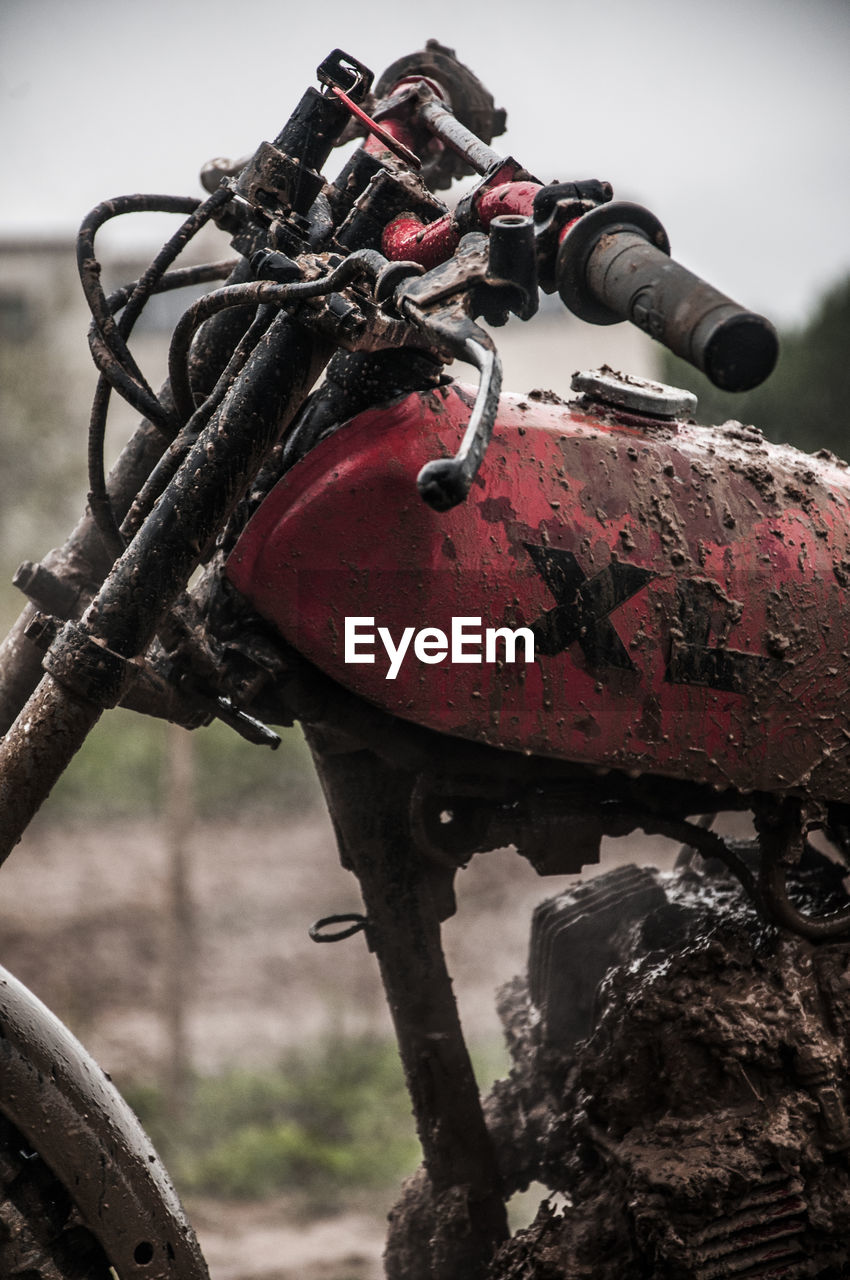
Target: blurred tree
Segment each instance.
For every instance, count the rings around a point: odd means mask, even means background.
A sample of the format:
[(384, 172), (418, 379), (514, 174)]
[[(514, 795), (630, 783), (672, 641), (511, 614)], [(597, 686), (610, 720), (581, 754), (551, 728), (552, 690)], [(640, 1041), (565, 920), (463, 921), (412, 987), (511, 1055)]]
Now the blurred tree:
[[(38, 315), (32, 325), (0, 323), (0, 634), (4, 634), (26, 602), (10, 581), (22, 559), (39, 559), (53, 546), (62, 543), (83, 511), (86, 489), (86, 432), (95, 376), (84, 344), (63, 341), (72, 322), (76, 339), (78, 317), (68, 313), (64, 295), (58, 292), (56, 326), (46, 327)], [(163, 801), (162, 778), (167, 726), (119, 708), (103, 718), (56, 787), (45, 812), (61, 822), (72, 816), (91, 822), (160, 812)], [(319, 792), (300, 730), (286, 731), (281, 751), (258, 750), (219, 722), (193, 735), (198, 758), (197, 806), (205, 816), (237, 812), (304, 813), (316, 804)], [(126, 436), (137, 419), (133, 411), (116, 404), (115, 418), (127, 424)]]
[(765, 384), (745, 394), (732, 394), (719, 391), (701, 374), (675, 356), (664, 354), (662, 378), (668, 382), (691, 389), (699, 396), (698, 421), (708, 424), (732, 418), (761, 427), (770, 440), (790, 443), (810, 453), (824, 447), (844, 458), (850, 454), (850, 275), (828, 289), (808, 322), (801, 327), (780, 332), (781, 348), (777, 368)]
[(62, 356), (48, 355), (41, 341), (10, 342), (0, 338), (0, 619), (8, 626), (25, 601), (10, 585), (12, 573), (23, 558), (38, 559), (56, 542), (63, 540), (78, 518), (82, 506), (80, 494), (85, 492), (85, 430), (88, 414), (87, 402), (73, 403), (67, 389), (68, 371)]

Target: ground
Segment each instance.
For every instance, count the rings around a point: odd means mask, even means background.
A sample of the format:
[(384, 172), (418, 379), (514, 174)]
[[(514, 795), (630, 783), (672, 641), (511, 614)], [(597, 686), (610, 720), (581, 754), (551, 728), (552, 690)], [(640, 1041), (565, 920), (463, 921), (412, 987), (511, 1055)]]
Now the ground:
[[(272, 1064), (286, 1048), (342, 1032), (391, 1034), (375, 965), (360, 935), (334, 946), (317, 946), (308, 939), (307, 927), (320, 916), (361, 909), (356, 882), (340, 868), (327, 819), (316, 815), (289, 825), (268, 822), (197, 824), (189, 844), (195, 947), (187, 982), (189, 1048), (193, 1066), (204, 1073), (233, 1063)], [(165, 831), (152, 822), (78, 827), (37, 822), (4, 869), (5, 891), (0, 916), (3, 962), (68, 1023), (102, 1065), (118, 1078), (132, 1070), (156, 1074), (168, 1056), (169, 947), (167, 921), (169, 858)], [(286, 1197), (254, 1205), (201, 1201), (188, 1207), (216, 1280), (378, 1280), (386, 1211), (392, 1195), (365, 1197), (334, 1217), (308, 1217)], [(525, 966), (530, 910), (565, 884), (563, 876), (543, 881), (510, 850), (479, 856), (459, 878), (459, 912), (445, 927), (446, 950), (467, 1035), (479, 1043), (494, 1043), (500, 1034), (493, 998), (496, 989)], [(605, 843), (604, 865), (634, 857), (668, 862), (676, 850), (664, 842)]]

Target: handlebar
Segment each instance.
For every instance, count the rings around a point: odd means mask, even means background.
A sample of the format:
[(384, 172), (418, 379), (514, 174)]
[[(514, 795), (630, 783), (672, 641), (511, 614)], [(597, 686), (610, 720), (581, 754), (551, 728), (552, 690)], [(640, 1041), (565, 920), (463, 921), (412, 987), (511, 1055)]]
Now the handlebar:
[(727, 391), (746, 391), (762, 383), (773, 370), (778, 356), (778, 337), (768, 319), (748, 311), (669, 257), (670, 248), (665, 229), (647, 209), (629, 202), (613, 202), (595, 208), (578, 219), (566, 233), (559, 250), (556, 272), (559, 293), (566, 306), (582, 319), (601, 325), (629, 320), (705, 373), (716, 386)]

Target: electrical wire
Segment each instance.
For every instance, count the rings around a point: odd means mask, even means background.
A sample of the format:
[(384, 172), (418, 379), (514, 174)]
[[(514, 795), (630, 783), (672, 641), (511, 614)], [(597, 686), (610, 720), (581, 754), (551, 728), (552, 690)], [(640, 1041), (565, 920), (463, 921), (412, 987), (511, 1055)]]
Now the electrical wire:
[(99, 368), (112, 381), (111, 373), (122, 374), (120, 390), (125, 397), (132, 395), (131, 403), (156, 424), (168, 429), (168, 416), (139, 369), (111, 312), (100, 280), (101, 266), (95, 255), (94, 246), (95, 235), (105, 222), (114, 217), (133, 212), (173, 212), (195, 214), (200, 202), (193, 198), (146, 195), (132, 195), (103, 202), (88, 214), (81, 225), (77, 239), (77, 264), (82, 287), (105, 354)]
[(159, 253), (138, 283), (138, 307), (150, 295), (156, 282), (189, 240), (233, 196), (229, 188), (222, 187), (202, 203), (193, 198), (152, 195), (137, 195), (121, 197), (102, 203), (89, 213), (80, 227), (77, 240), (77, 264), (83, 290), (94, 320), (95, 339), (93, 353), (99, 368), (134, 407), (166, 431), (170, 426), (168, 415), (144, 377), (126, 344), (125, 337), (110, 311), (100, 279), (101, 266), (94, 253), (95, 234), (107, 220), (127, 213), (152, 211), (186, 213), (190, 215)]
[(195, 333), (205, 321), (222, 310), (231, 307), (266, 304), (278, 307), (335, 291), (362, 275), (377, 277), (387, 260), (373, 250), (360, 250), (351, 254), (327, 275), (315, 280), (282, 284), (264, 280), (229, 286), (206, 294), (187, 309), (175, 328), (168, 357), (169, 381), (177, 412), (182, 421), (188, 420), (196, 409), (189, 378), (188, 356)]

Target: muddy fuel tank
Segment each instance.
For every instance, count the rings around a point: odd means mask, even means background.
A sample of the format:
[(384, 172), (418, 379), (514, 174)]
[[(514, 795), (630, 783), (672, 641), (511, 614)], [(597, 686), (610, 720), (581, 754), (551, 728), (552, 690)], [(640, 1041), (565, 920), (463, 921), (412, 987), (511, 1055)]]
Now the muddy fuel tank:
[[(850, 722), (848, 718), (850, 472), (844, 462), (766, 443), (757, 430), (735, 423), (705, 428), (587, 399), (566, 405), (551, 397), (503, 397), (491, 446), (467, 502), (445, 514), (434, 513), (419, 499), (414, 480), (426, 460), (455, 452), (469, 417), (472, 394), (458, 384), (361, 414), (319, 445), (283, 477), (248, 525), (228, 563), (229, 578), (290, 643), (341, 684), (398, 716), (442, 732), (518, 751), (741, 790), (806, 790), (825, 799), (850, 801)], [(498, 634), (488, 656), (485, 633), (502, 628), (532, 631), (533, 661), (521, 632), (512, 653)], [(379, 627), (396, 649), (407, 633), (408, 645), (394, 672)]]

